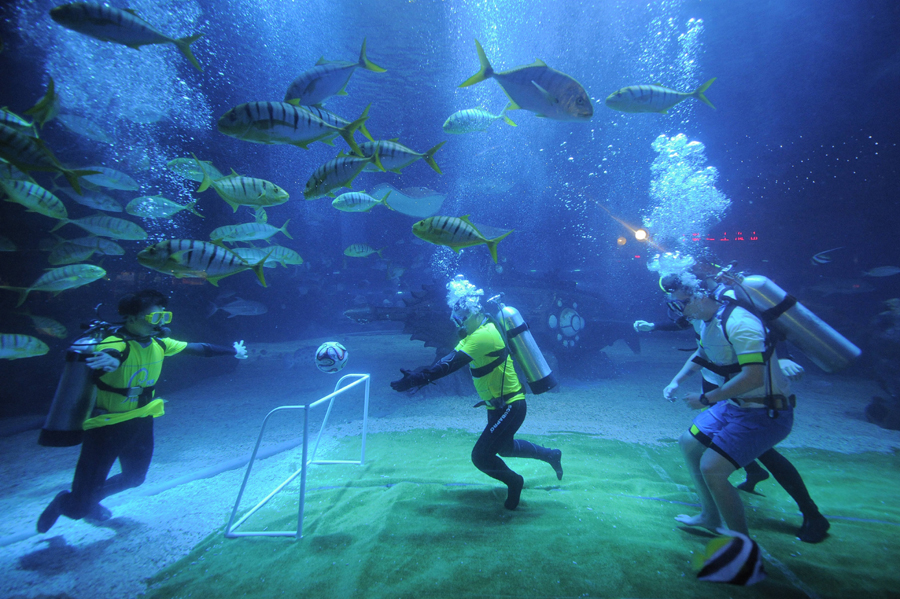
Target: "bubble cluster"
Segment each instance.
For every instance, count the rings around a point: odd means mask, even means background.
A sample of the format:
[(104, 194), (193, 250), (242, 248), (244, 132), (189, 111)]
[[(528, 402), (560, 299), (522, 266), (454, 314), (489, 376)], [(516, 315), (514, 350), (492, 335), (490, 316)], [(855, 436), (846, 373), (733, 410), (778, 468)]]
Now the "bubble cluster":
[(651, 212), (643, 218), (644, 225), (650, 229), (656, 243), (673, 243), (684, 244), (695, 234), (705, 235), (711, 226), (719, 222), (731, 204), (727, 196), (715, 187), (719, 172), (713, 166), (706, 166), (705, 146), (700, 141), (690, 141), (683, 133), (670, 137), (661, 134), (651, 145), (658, 155), (651, 166), (652, 179), (650, 186)]

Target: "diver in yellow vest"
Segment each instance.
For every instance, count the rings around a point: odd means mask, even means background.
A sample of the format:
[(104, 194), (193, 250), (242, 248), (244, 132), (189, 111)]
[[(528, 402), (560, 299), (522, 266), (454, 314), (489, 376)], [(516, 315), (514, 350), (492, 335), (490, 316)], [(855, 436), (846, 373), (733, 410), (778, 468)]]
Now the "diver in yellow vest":
[[(171, 321), (172, 313), (165, 311), (168, 299), (156, 290), (144, 290), (125, 297), (119, 302), (118, 313), (125, 318), (125, 324), (98, 343), (96, 353), (85, 362), (95, 373), (94, 381), (97, 388), (96, 407), (83, 426), (85, 432), (70, 491), (62, 491), (54, 498), (40, 516), (37, 525), (38, 532), (45, 533), (54, 525), (60, 515), (75, 519), (88, 518), (102, 522), (112, 516), (109, 510), (99, 503), (104, 498), (143, 483), (151, 461), (153, 450), (153, 420), (164, 413), (163, 399), (154, 399), (155, 385), (159, 378), (164, 357), (182, 353), (207, 357), (230, 355), (242, 360), (248, 355), (242, 341), (227, 347), (177, 341), (166, 337), (163, 327)], [(116, 459), (120, 462), (121, 474), (106, 478)]]
[(464, 337), (452, 352), (431, 366), (413, 371), (401, 369), (404, 378), (390, 383), (394, 391), (405, 391), (423, 386), (468, 365), (477, 391), (482, 400), (476, 406), (486, 405), (488, 422), (472, 451), (471, 458), (474, 465), (485, 474), (506, 484), (509, 490), (504, 506), (512, 511), (518, 506), (524, 483), (523, 477), (511, 470), (499, 456), (539, 459), (552, 465), (558, 479), (562, 479), (561, 450), (543, 447), (514, 437), (524, 420), (527, 412), (524, 389), (517, 375), (505, 341), (494, 322), (483, 313), (479, 298), (484, 293), (459, 275), (448, 284), (448, 304), (452, 310), (451, 317)]

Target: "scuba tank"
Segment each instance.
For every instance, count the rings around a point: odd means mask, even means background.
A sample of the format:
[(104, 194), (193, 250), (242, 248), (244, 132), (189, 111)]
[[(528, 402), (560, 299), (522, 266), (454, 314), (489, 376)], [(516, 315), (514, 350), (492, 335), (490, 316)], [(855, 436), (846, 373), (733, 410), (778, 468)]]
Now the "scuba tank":
[(733, 263), (716, 276), (717, 280), (723, 280), (734, 289), (737, 299), (747, 301), (754, 306), (765, 323), (783, 336), (826, 372), (835, 372), (846, 367), (861, 354), (861, 350), (769, 279), (760, 275), (752, 275), (746, 276), (740, 273), (730, 273)]
[(524, 372), (529, 387), (533, 394), (537, 395), (550, 390), (558, 385), (558, 381), (547, 363), (522, 316), (516, 308), (505, 305), (498, 301), (499, 295), (487, 301), (497, 301), (500, 309), (496, 320), (500, 323), (510, 349), (513, 356)]
[(81, 444), (83, 433), (82, 424), (91, 415), (96, 399), (96, 387), (94, 383), (94, 371), (86, 365), (86, 360), (94, 354), (97, 345), (102, 339), (111, 325), (105, 322), (93, 321), (84, 336), (76, 340), (66, 351), (65, 364), (48, 414), (38, 440), (39, 445), (50, 447), (67, 447)]

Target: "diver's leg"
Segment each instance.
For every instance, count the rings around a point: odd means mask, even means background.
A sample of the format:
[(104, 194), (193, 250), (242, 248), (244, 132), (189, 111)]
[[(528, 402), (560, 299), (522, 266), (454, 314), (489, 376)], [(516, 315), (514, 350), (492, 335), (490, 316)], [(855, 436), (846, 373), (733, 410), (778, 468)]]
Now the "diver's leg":
[(525, 480), (518, 474), (512, 471), (497, 454), (502, 450), (508, 451), (513, 447), (514, 435), (524, 419), (525, 411), (524, 406), (516, 406), (521, 401), (506, 405), (502, 410), (488, 410), (488, 423), (472, 450), (471, 458), (474, 465), (481, 471), (489, 476), (506, 484), (508, 488), (508, 496), (504, 506), (508, 509), (513, 510), (517, 507)]
[[(558, 480), (562, 480), (563, 470), (561, 464), (561, 450), (548, 448), (520, 439), (514, 439), (511, 447), (504, 447), (498, 454), (503, 457), (510, 457), (536, 459), (544, 461), (551, 465), (556, 473)], [(525, 400), (519, 400), (516, 404), (522, 403), (521, 409), (526, 412)], [(522, 418), (524, 421), (524, 414)]]
[(727, 479), (737, 469), (732, 461), (714, 450), (704, 452), (700, 464), (700, 470), (725, 526), (730, 530), (748, 535), (749, 533), (743, 504), (737, 491)]
[(818, 543), (825, 539), (830, 523), (819, 511), (818, 507), (812, 499), (801, 476), (791, 462), (773, 447), (764, 453), (758, 458), (772, 474), (775, 479), (794, 500), (803, 515), (803, 523), (798, 533), (798, 537), (802, 541), (810, 543)]
[(688, 469), (695, 484), (695, 488), (701, 504), (701, 513), (695, 516), (683, 515), (676, 516), (676, 521), (691, 526), (700, 526), (715, 531), (722, 526), (722, 521), (716, 502), (713, 497), (701, 470), (701, 460), (708, 447), (695, 437), (690, 431), (686, 431), (680, 439), (680, 444)]
[(119, 457), (122, 472), (107, 479), (97, 497), (97, 502), (109, 496), (130, 488), (140, 486), (144, 481), (150, 465), (154, 448), (153, 425), (154, 418), (150, 416), (131, 420), (124, 423), (130, 425), (130, 439), (120, 452)]
[(737, 489), (747, 492), (756, 493), (755, 488), (756, 484), (769, 478), (769, 473), (755, 461), (754, 461), (745, 466), (744, 468), (746, 475), (746, 480), (737, 486)]

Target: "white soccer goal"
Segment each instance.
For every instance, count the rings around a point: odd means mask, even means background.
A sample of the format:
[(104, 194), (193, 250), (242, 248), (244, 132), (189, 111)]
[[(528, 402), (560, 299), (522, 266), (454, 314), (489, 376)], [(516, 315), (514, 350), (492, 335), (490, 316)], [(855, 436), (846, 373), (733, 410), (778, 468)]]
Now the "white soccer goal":
[[(364, 461), (367, 429), (370, 382), (370, 374), (346, 374), (335, 385), (334, 392), (308, 405), (280, 406), (270, 411), (265, 417), (227, 526), (225, 530), (225, 538), (235, 538), (253, 536), (288, 536), (296, 538), (302, 538), (307, 472), (308, 466), (312, 464), (353, 464), (362, 465)], [(278, 412), (301, 410), (303, 414), (302, 457), (301, 467), (293, 473), (254, 507), (236, 521), (235, 520), (241, 501), (269, 419)], [(360, 460), (315, 460), (316, 453), (334, 403), (337, 397), (364, 383), (364, 400)], [(296, 530), (237, 532), (237, 528), (300, 475), (299, 508), (297, 526)], [(327, 409), (310, 455), (308, 450), (309, 430), (309, 411), (327, 402)], [(345, 386), (341, 386), (346, 379), (356, 379)]]

